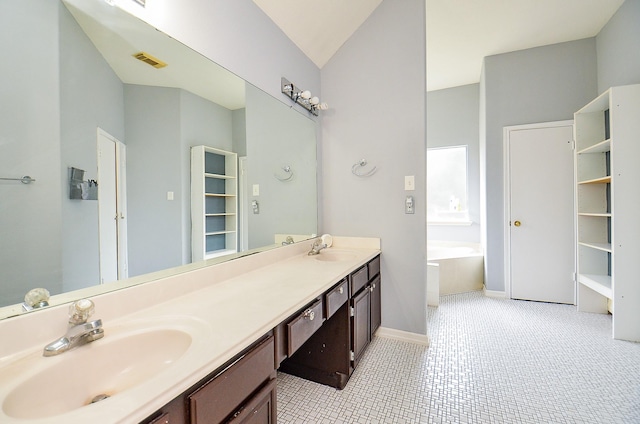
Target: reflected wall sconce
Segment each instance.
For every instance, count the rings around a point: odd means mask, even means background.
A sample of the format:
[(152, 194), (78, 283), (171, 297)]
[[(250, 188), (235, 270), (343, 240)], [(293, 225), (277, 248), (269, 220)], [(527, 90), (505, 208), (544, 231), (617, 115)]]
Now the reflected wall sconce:
[(275, 174), (274, 173), (274, 177), (280, 181), (284, 182), (289, 181), (293, 178), (293, 172), (290, 166), (286, 165), (282, 167), (281, 168), (283, 172), (283, 175)]
[(321, 103), (319, 98), (316, 96), (312, 96), (310, 90), (301, 90), (285, 78), (281, 77), (281, 92), (285, 94), (295, 102), (302, 106), (315, 116), (318, 116), (318, 110), (328, 110), (328, 103)]

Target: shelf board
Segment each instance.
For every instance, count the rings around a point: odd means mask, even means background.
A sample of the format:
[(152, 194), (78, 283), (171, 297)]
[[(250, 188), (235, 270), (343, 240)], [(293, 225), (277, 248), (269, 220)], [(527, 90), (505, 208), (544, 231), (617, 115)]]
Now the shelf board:
[(205, 252), (204, 260), (205, 259), (209, 259), (222, 256), (238, 253), (235, 249), (220, 249), (222, 250), (218, 250), (209, 252)]
[(235, 213), (206, 213), (205, 216), (208, 217), (226, 216), (234, 216), (237, 214)]
[(609, 89), (601, 94), (589, 103), (576, 112), (576, 114), (590, 113), (603, 111), (610, 108), (610, 104), (609, 99), (611, 90)]
[(612, 248), (611, 243), (605, 243), (585, 242), (580, 242), (577, 244), (587, 247), (592, 248), (598, 250), (605, 251), (610, 253), (612, 252)]
[(577, 152), (577, 154), (602, 153), (610, 151), (611, 145), (611, 140), (607, 139), (583, 149)]
[(593, 290), (609, 299), (613, 299), (613, 294), (611, 276), (606, 275), (584, 274), (579, 274), (578, 279), (579, 283)]
[(585, 212), (581, 212), (577, 214), (580, 216), (597, 217), (610, 217), (613, 215), (610, 213), (599, 213)]
[(593, 184), (602, 184), (611, 183), (611, 176), (606, 176), (598, 178), (583, 181), (579, 181), (578, 184), (582, 185)]
[(221, 235), (228, 234), (236, 233), (236, 231), (234, 230), (221, 230), (223, 231), (207, 232), (206, 231), (205, 236)]
[(236, 197), (236, 195), (234, 194), (229, 194), (211, 193), (205, 193), (205, 196), (208, 197)]
[(205, 178), (224, 179), (235, 179), (236, 177), (234, 176), (221, 174), (205, 173), (204, 174)]

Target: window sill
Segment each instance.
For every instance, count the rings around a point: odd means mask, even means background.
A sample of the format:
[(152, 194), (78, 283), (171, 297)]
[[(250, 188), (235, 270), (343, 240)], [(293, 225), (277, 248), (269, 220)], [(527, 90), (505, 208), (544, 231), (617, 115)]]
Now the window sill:
[(428, 221), (427, 224), (429, 226), (470, 226), (474, 223), (471, 221), (466, 220), (464, 221)]

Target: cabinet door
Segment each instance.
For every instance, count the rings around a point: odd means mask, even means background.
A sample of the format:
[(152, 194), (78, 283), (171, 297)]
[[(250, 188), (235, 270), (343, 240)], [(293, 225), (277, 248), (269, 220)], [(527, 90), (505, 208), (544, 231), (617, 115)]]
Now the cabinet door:
[(363, 290), (351, 300), (352, 314), (352, 345), (354, 368), (357, 364), (361, 355), (369, 343), (370, 339), (370, 301), (371, 293), (368, 287)]
[(381, 326), (381, 280), (379, 275), (373, 279), (370, 285), (371, 297), (371, 310), (370, 335), (372, 339), (374, 332)]

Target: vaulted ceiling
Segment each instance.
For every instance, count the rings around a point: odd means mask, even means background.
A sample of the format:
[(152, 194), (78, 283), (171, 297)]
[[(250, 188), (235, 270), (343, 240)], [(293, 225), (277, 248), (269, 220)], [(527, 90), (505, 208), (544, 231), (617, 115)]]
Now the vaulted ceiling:
[[(485, 56), (596, 36), (625, 0), (426, 0), (426, 78), (428, 91), (479, 82), (482, 60)], [(334, 54), (380, 4), (381, 0), (253, 0), (318, 67), (322, 68)]]

